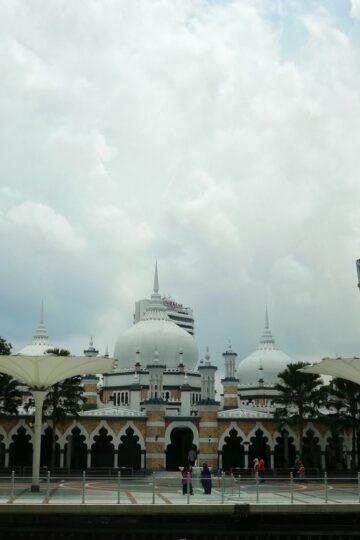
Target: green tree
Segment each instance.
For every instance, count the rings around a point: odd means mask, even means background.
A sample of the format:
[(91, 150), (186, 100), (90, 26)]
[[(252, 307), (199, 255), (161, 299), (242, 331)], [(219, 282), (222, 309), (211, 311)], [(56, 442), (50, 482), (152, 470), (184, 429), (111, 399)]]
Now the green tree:
[[(18, 388), (18, 382), (9, 375), (1, 373), (0, 376), (0, 414), (18, 414), (18, 408), (22, 402), (22, 396)], [(12, 345), (4, 339), (0, 337), (0, 355), (11, 355)]]
[(354, 471), (356, 467), (357, 441), (359, 433), (360, 403), (360, 385), (351, 381), (339, 378), (336, 378), (331, 381), (329, 388), (329, 392), (328, 405), (331, 412), (328, 416), (329, 421), (333, 428), (338, 432), (350, 429), (352, 433), (351, 467)]
[(298, 450), (299, 458), (302, 459), (304, 426), (306, 419), (310, 418), (314, 419), (318, 417), (319, 407), (325, 402), (326, 390), (322, 383), (321, 377), (316, 374), (309, 374), (298, 371), (310, 364), (302, 362), (297, 363), (289, 364), (286, 369), (278, 374), (280, 381), (274, 386), (279, 395), (271, 401), (272, 403), (279, 406), (276, 410), (275, 417), (280, 423), (296, 424), (299, 438), (299, 446)]
[[(69, 414), (77, 418), (87, 398), (83, 397), (82, 376), (76, 376), (66, 379), (51, 386), (44, 402), (43, 411), (47, 418), (51, 420), (52, 426), (52, 440), (51, 465), (52, 471), (55, 467), (56, 449), (56, 430), (57, 426), (65, 422)], [(46, 352), (58, 356), (69, 356), (70, 352), (66, 350), (55, 348)]]

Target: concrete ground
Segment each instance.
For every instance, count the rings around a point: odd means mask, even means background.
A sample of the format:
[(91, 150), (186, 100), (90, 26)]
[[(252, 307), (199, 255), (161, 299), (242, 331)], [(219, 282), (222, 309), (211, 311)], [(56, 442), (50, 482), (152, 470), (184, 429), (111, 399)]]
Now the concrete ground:
[(211, 507), (217, 505), (231, 506), (238, 505), (265, 506), (270, 505), (279, 507), (285, 505), (298, 506), (329, 505), (358, 505), (360, 500), (360, 488), (356, 481), (337, 479), (326, 484), (322, 478), (291, 483), (289, 479), (266, 480), (263, 484), (256, 484), (255, 479), (241, 480), (230, 479), (213, 479), (212, 494), (204, 495), (203, 490), (198, 481), (194, 480), (193, 495), (183, 495), (180, 477), (161, 476), (135, 479), (106, 479), (102, 478), (70, 479), (42, 479), (39, 492), (32, 492), (30, 488), (30, 479), (16, 478), (13, 484), (9, 478), (0, 480), (0, 505), (66, 505), (90, 504), (113, 505), (154, 505), (183, 505)]

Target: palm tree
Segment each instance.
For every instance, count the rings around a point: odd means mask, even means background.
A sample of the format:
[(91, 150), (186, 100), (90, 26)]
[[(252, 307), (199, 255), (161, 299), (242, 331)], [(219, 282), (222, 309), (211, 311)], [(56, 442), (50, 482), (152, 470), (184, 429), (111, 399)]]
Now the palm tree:
[[(53, 385), (49, 390), (44, 402), (44, 413), (52, 422), (52, 440), (51, 463), (51, 469), (55, 469), (56, 447), (56, 427), (60, 424), (64, 423), (69, 415), (73, 416), (77, 418), (80, 411), (81, 411), (86, 399), (83, 395), (82, 376), (75, 376), (64, 380)], [(69, 356), (70, 352), (64, 349), (55, 348), (46, 352), (58, 356)]]
[(310, 364), (303, 362), (297, 362), (287, 366), (285, 370), (278, 374), (280, 382), (275, 385), (275, 389), (278, 393), (278, 396), (272, 400), (272, 404), (281, 406), (276, 409), (275, 418), (281, 422), (292, 423), (296, 425), (299, 438), (299, 446), (298, 450), (299, 458), (302, 459), (303, 441), (303, 436), (305, 420), (309, 417), (314, 418), (317, 416), (319, 408), (324, 401), (326, 390), (322, 385), (322, 381), (320, 376), (316, 374), (309, 374), (301, 372), (298, 370)]
[[(18, 408), (22, 402), (22, 397), (20, 392), (18, 389), (18, 382), (9, 375), (0, 373), (0, 414), (18, 414)], [(0, 355), (10, 355), (11, 353), (12, 345), (4, 339), (0, 337)]]
[(329, 421), (337, 426), (337, 431), (342, 431), (346, 429), (351, 429), (352, 433), (351, 467), (354, 471), (356, 467), (356, 452), (357, 440), (359, 432), (360, 404), (360, 385), (351, 381), (339, 378), (334, 378), (330, 384), (329, 389), (329, 393), (328, 406), (334, 410), (333, 414), (329, 414)]

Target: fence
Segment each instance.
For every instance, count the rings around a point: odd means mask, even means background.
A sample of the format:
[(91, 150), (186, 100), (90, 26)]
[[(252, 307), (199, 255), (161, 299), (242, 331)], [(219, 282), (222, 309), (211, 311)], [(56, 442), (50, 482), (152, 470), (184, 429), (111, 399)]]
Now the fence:
[(50, 475), (50, 472), (40, 478), (40, 485), (37, 491), (32, 490), (31, 478), (18, 475), (14, 472), (9, 476), (0, 477), (0, 504), (164, 504), (210, 505), (215, 504), (329, 504), (360, 504), (360, 473), (355, 477), (332, 477), (325, 474), (321, 477), (294, 478), (293, 474), (262, 478), (255, 476), (238, 477), (221, 475), (212, 477), (211, 494), (204, 494), (201, 478), (195, 475), (183, 481), (180, 474), (153, 473), (147, 476), (122, 476), (119, 470), (116, 477), (102, 477), (85, 474), (73, 478)]

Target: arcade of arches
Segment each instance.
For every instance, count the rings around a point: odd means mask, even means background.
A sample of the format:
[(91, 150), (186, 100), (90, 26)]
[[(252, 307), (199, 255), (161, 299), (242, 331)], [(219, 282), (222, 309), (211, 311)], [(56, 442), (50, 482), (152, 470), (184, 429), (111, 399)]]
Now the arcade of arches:
[[(264, 457), (266, 469), (289, 469), (293, 467), (297, 455), (298, 441), (292, 429), (285, 427), (278, 430), (273, 422), (266, 427), (266, 423), (259, 422), (251, 424), (252, 430), (246, 429), (246, 422), (211, 422), (199, 433), (199, 424), (195, 422), (189, 427), (172, 420), (173, 425), (165, 440), (165, 428), (147, 428), (146, 419), (136, 423), (126, 420), (121, 423), (101, 420), (100, 424), (95, 419), (90, 422), (74, 422), (62, 431), (57, 430), (54, 440), (51, 427), (44, 426), (41, 443), (41, 467), (50, 467), (53, 448), (55, 448), (55, 467), (63, 468), (79, 471), (95, 468), (127, 468), (136, 469), (147, 468), (175, 470), (187, 463), (189, 450), (193, 448), (198, 454), (198, 464), (205, 460), (214, 468), (219, 467), (226, 471), (233, 469), (253, 469), (253, 460), (257, 457)], [(304, 431), (303, 444), (303, 461), (306, 468), (334, 470), (349, 469), (351, 464), (351, 437), (347, 435), (333, 435), (323, 428), (321, 432), (309, 422)], [(15, 420), (0, 423), (0, 467), (32, 467), (32, 426), (22, 420)], [(149, 440), (159, 449), (157, 465), (153, 466), (147, 453), (152, 453), (154, 446), (147, 446)]]

